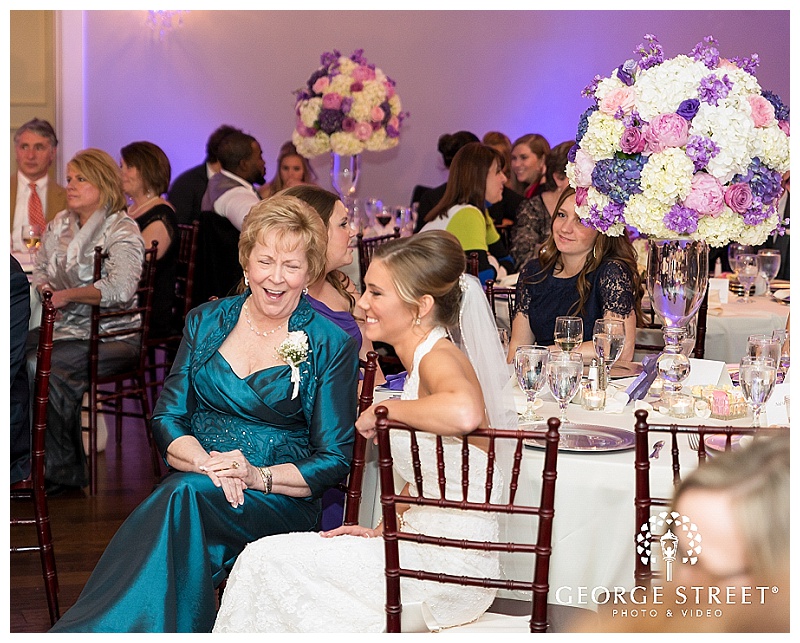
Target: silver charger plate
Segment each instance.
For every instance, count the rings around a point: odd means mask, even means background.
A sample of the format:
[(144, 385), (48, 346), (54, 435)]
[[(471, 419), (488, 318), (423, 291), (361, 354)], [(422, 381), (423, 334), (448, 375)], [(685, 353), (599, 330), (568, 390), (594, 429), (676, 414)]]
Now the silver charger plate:
[[(635, 446), (635, 436), (633, 432), (625, 429), (595, 425), (573, 424), (569, 423), (560, 429), (559, 451), (568, 452), (608, 452), (629, 450)], [(538, 449), (546, 449), (546, 441), (544, 437), (524, 440), (525, 446)]]

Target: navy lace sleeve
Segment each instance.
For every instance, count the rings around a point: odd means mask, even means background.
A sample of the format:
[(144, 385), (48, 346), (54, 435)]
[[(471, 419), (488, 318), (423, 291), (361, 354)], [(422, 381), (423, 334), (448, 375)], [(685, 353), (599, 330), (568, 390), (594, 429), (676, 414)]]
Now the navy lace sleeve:
[(516, 307), (514, 311), (515, 316), (519, 313), (530, 319), (531, 295), (531, 290), (530, 285), (540, 269), (538, 261), (534, 260), (527, 263), (520, 272), (516, 286)]
[(605, 263), (599, 268), (597, 286), (600, 293), (600, 299), (602, 303), (603, 313), (609, 312), (623, 316), (629, 315), (634, 307), (635, 298), (633, 278), (628, 267), (617, 261), (612, 260)]

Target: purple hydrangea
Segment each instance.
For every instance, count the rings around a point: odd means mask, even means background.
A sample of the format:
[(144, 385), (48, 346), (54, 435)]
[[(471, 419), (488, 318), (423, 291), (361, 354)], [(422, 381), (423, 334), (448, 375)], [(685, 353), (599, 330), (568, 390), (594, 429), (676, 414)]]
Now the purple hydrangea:
[(759, 225), (765, 221), (771, 213), (770, 208), (752, 207), (742, 214), (743, 222), (747, 225)]
[(666, 227), (680, 234), (690, 234), (697, 231), (699, 214), (696, 210), (675, 204), (664, 217), (663, 221)]
[(634, 76), (637, 66), (637, 62), (632, 59), (628, 59), (616, 70), (616, 74), (620, 81), (628, 86), (632, 86), (635, 80)]
[(324, 52), (321, 56), (321, 62), (322, 66), (326, 68), (333, 64), (337, 62), (341, 55), (339, 51), (334, 49), (333, 52)]
[(341, 130), (344, 116), (340, 109), (321, 109), (319, 116), (319, 129), (329, 135)]
[(592, 172), (592, 184), (599, 191), (607, 196), (615, 203), (624, 204), (632, 194), (641, 193), (640, 181), (642, 169), (647, 162), (647, 158), (639, 153), (628, 157), (616, 157), (609, 159), (602, 159), (597, 162)]
[(697, 113), (699, 109), (700, 101), (696, 99), (689, 99), (682, 101), (676, 111), (676, 113), (688, 121), (691, 121)]
[(690, 53), (694, 60), (701, 62), (709, 69), (715, 69), (718, 67), (720, 58), (719, 53), (718, 42), (711, 36), (707, 36), (703, 40), (694, 47)]
[(588, 129), (588, 119), (590, 115), (600, 108), (596, 105), (592, 105), (580, 115), (578, 127), (576, 137), (576, 143), (580, 143), (581, 140), (585, 134)]
[(772, 170), (761, 162), (759, 157), (754, 157), (748, 167), (747, 173), (743, 175), (739, 174), (733, 177), (733, 182), (743, 182), (748, 183), (754, 198), (754, 204), (760, 204), (767, 205), (776, 200), (780, 195), (782, 190), (781, 183), (782, 176), (779, 172)]
[(758, 55), (754, 53), (751, 57), (734, 57), (729, 59), (741, 69), (754, 77), (760, 62)]
[(620, 223), (624, 223), (624, 205), (612, 201), (601, 210), (597, 205), (592, 205), (589, 209), (589, 217), (583, 221), (588, 223), (594, 228), (604, 233), (615, 224)]
[(363, 56), (364, 50), (362, 49), (356, 49), (350, 57), (350, 60), (360, 65), (368, 66), (367, 58)]
[(340, 109), (343, 114), (349, 113), (352, 106), (353, 99), (350, 97), (343, 97), (341, 104)]
[(726, 98), (733, 86), (726, 73), (720, 80), (716, 75), (712, 74), (701, 79), (698, 92), (701, 101), (711, 105), (716, 106), (720, 100)]
[(580, 148), (577, 143), (571, 146), (568, 152), (567, 158), (569, 163), (574, 163), (575, 161), (577, 152)]
[(634, 53), (639, 54), (641, 59), (638, 65), (641, 70), (645, 70), (660, 64), (663, 62), (663, 49), (654, 35), (650, 34), (645, 34), (644, 38), (645, 42), (640, 44)]
[(788, 121), (790, 110), (782, 101), (778, 95), (768, 90), (762, 90), (761, 94), (765, 99), (771, 103), (775, 111), (775, 118), (779, 121)]
[(696, 135), (690, 135), (686, 148), (686, 155), (693, 161), (695, 173), (705, 168), (710, 160), (716, 156), (720, 151), (718, 146), (712, 139)]

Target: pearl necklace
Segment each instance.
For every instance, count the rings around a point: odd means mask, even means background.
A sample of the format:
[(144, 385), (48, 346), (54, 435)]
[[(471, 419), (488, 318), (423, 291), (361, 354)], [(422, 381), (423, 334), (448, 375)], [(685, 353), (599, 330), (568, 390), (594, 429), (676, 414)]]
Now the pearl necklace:
[(257, 335), (264, 337), (266, 337), (273, 334), (285, 325), (286, 321), (271, 330), (263, 332), (258, 331), (254, 326), (250, 317), (248, 305), (249, 301), (249, 296), (248, 299), (244, 302), (243, 307), (244, 316), (248, 326), (251, 331)]
[(136, 206), (132, 208), (128, 211), (128, 215), (135, 219), (135, 214), (142, 210), (145, 206), (154, 201), (160, 197), (157, 195), (150, 198), (141, 204)]

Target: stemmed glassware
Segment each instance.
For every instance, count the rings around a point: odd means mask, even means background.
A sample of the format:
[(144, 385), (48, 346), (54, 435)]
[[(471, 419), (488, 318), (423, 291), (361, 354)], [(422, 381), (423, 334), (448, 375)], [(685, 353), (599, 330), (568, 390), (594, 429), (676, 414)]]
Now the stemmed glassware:
[(759, 269), (756, 254), (739, 254), (736, 260), (738, 280), (743, 289), (743, 296), (736, 300), (747, 304), (752, 303), (749, 293), (759, 273)]
[(581, 317), (567, 316), (558, 316), (555, 321), (554, 334), (555, 343), (562, 351), (569, 352), (580, 346), (583, 341), (583, 321)]
[(767, 295), (770, 291), (770, 284), (776, 277), (779, 271), (781, 263), (781, 255), (779, 250), (771, 249), (758, 249), (757, 262), (759, 272), (764, 275), (767, 283)]
[(377, 216), (382, 210), (383, 205), (381, 200), (373, 197), (365, 200), (365, 213), (367, 220), (365, 225), (369, 228), (373, 228), (376, 226)]
[(773, 335), (761, 334), (748, 335), (747, 354), (748, 357), (762, 358), (768, 358), (773, 360), (777, 366), (780, 361), (782, 345), (780, 338)]
[(625, 340), (625, 334), (624, 323), (621, 319), (609, 318), (603, 318), (595, 321), (593, 331), (593, 341), (595, 352), (605, 365), (606, 374), (606, 382), (610, 375), (611, 367), (619, 358), (623, 351)]
[(42, 233), (41, 227), (34, 225), (27, 225), (22, 227), (22, 239), (29, 252), (31, 263), (33, 263), (35, 259), (35, 254), (39, 247)]
[(728, 247), (728, 260), (731, 270), (736, 273), (738, 270), (737, 259), (740, 254), (752, 254), (752, 246), (731, 242)]
[(534, 404), (537, 393), (542, 389), (546, 376), (545, 368), (548, 361), (549, 349), (543, 346), (533, 345), (523, 345), (516, 348), (514, 359), (514, 365), (518, 383), (521, 390), (525, 393), (527, 401), (527, 408), (521, 419), (528, 421), (539, 421), (544, 419), (535, 412)]
[(583, 357), (579, 352), (551, 351), (548, 358), (547, 367), (547, 379), (550, 391), (559, 404), (560, 414), (560, 420), (563, 427), (567, 422), (567, 405), (577, 393), (583, 375)]
[(763, 407), (769, 399), (774, 389), (777, 378), (776, 361), (770, 358), (756, 357), (747, 357), (740, 359), (739, 380), (742, 391), (747, 402), (753, 409), (753, 419), (752, 426), (757, 427), (762, 426), (762, 415)]

